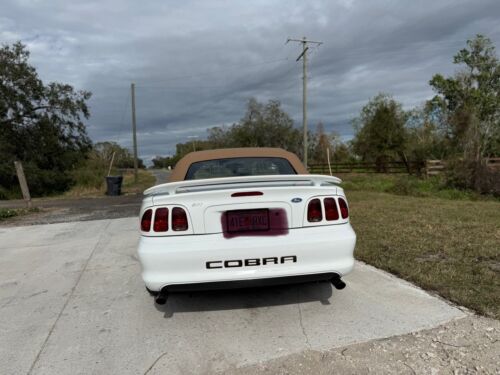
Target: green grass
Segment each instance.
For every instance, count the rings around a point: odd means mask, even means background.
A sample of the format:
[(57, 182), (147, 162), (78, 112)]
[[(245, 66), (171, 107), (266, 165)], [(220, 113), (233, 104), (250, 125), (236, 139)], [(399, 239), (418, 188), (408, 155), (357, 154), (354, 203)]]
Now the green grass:
[[(148, 188), (155, 184), (155, 177), (147, 170), (138, 170), (138, 183), (134, 183), (134, 175), (132, 170), (123, 173), (122, 194), (130, 194), (141, 193)], [(98, 180), (91, 176), (90, 177), (92, 182), (90, 185), (83, 182), (74, 186), (63, 195), (66, 197), (97, 197), (105, 195), (106, 190), (105, 181), (105, 177), (100, 176)]]
[(35, 208), (12, 209), (8, 209), (0, 208), (0, 221), (8, 219), (16, 216), (25, 215), (31, 213), (40, 212), (39, 208), (33, 207)]
[(460, 190), (447, 187), (443, 178), (438, 177), (422, 178), (405, 174), (383, 174), (373, 173), (371, 174), (341, 174), (336, 175), (343, 180), (342, 186), (348, 191), (363, 191), (384, 192), (399, 195), (421, 197), (431, 197), (455, 200), (493, 200), (500, 201), (500, 199), (492, 196), (485, 196), (469, 190)]
[(156, 181), (155, 177), (151, 173), (150, 171), (146, 170), (139, 170), (138, 177), (138, 182), (139, 183), (135, 184), (134, 179), (134, 174), (131, 172), (125, 173), (123, 182), (122, 191), (127, 194), (134, 193), (141, 193), (148, 188), (155, 185)]
[[(449, 300), (472, 309), (484, 315), (500, 319), (500, 201), (472, 201), (404, 196), (370, 191), (353, 191), (346, 189), (350, 204), (352, 224), (358, 236), (356, 251), (356, 257), (374, 266), (385, 270), (414, 283), (430, 291), (434, 291)], [(373, 185), (386, 187), (382, 180)]]

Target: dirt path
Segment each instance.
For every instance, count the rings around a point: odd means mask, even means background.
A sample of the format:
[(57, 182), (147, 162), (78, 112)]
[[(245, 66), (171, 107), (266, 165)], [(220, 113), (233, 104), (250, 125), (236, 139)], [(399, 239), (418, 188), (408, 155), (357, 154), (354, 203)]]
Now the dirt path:
[[(138, 216), (142, 199), (142, 194), (130, 194), (116, 197), (107, 196), (88, 198), (41, 198), (33, 200), (33, 206), (39, 208), (40, 212), (31, 213), (28, 215), (17, 216), (0, 222), (0, 227), (13, 226), (46, 224), (66, 222), (109, 219)], [(0, 208), (14, 209), (25, 208), (25, 202), (22, 200), (10, 200), (8, 201), (0, 201)], [(156, 184), (165, 183), (170, 173), (168, 170), (151, 170), (151, 173), (156, 177)]]
[[(0, 222), (0, 227), (26, 225), (48, 224), (66, 222), (119, 218), (137, 216), (139, 212), (142, 199), (142, 194), (134, 194), (115, 197), (83, 198), (61, 199), (37, 199), (33, 201), (33, 206), (39, 208), (40, 212), (32, 213), (28, 215), (17, 216)], [(23, 201), (1, 201), (0, 208), (20, 208), (25, 207)]]
[(246, 367), (231, 369), (224, 373), (238, 375), (271, 374), (341, 374), (500, 374), (500, 321), (476, 316), (469, 316), (465, 318), (458, 319), (432, 329), (412, 333), (324, 351), (307, 351)]

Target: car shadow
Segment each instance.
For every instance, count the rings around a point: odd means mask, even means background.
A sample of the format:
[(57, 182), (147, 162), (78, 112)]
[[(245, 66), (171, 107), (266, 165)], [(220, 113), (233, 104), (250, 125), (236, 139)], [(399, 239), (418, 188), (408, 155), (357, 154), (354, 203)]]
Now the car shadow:
[(330, 305), (329, 299), (332, 295), (332, 286), (330, 282), (326, 281), (320, 282), (312, 282), (301, 284), (293, 284), (287, 285), (210, 291), (182, 292), (169, 294), (167, 301), (165, 305), (159, 305), (155, 303), (152, 296), (152, 300), (156, 309), (164, 314), (165, 318), (171, 318), (175, 313), (213, 311), (244, 309), (277, 306), (317, 301), (325, 305)]

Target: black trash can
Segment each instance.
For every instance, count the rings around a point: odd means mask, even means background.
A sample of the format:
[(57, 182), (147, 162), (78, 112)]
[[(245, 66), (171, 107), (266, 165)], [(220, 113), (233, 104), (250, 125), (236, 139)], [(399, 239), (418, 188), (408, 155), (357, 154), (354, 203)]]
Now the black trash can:
[(107, 176), (106, 179), (107, 188), (106, 195), (113, 196), (119, 196), (121, 193), (121, 189), (123, 178), (122, 176)]

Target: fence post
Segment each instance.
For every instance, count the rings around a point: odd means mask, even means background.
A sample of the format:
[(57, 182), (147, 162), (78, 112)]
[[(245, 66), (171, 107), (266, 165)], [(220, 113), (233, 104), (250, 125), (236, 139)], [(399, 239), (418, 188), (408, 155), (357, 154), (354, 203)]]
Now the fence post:
[(441, 160), (426, 160), (426, 166), (425, 168), (427, 177), (432, 176), (438, 175), (444, 172), (445, 168), (445, 163)]
[(16, 172), (21, 189), (23, 196), (24, 200), (26, 201), (28, 209), (29, 208), (31, 208), (32, 202), (31, 203), (31, 198), (28, 186), (22, 165), (23, 164), (19, 161), (14, 161)]

